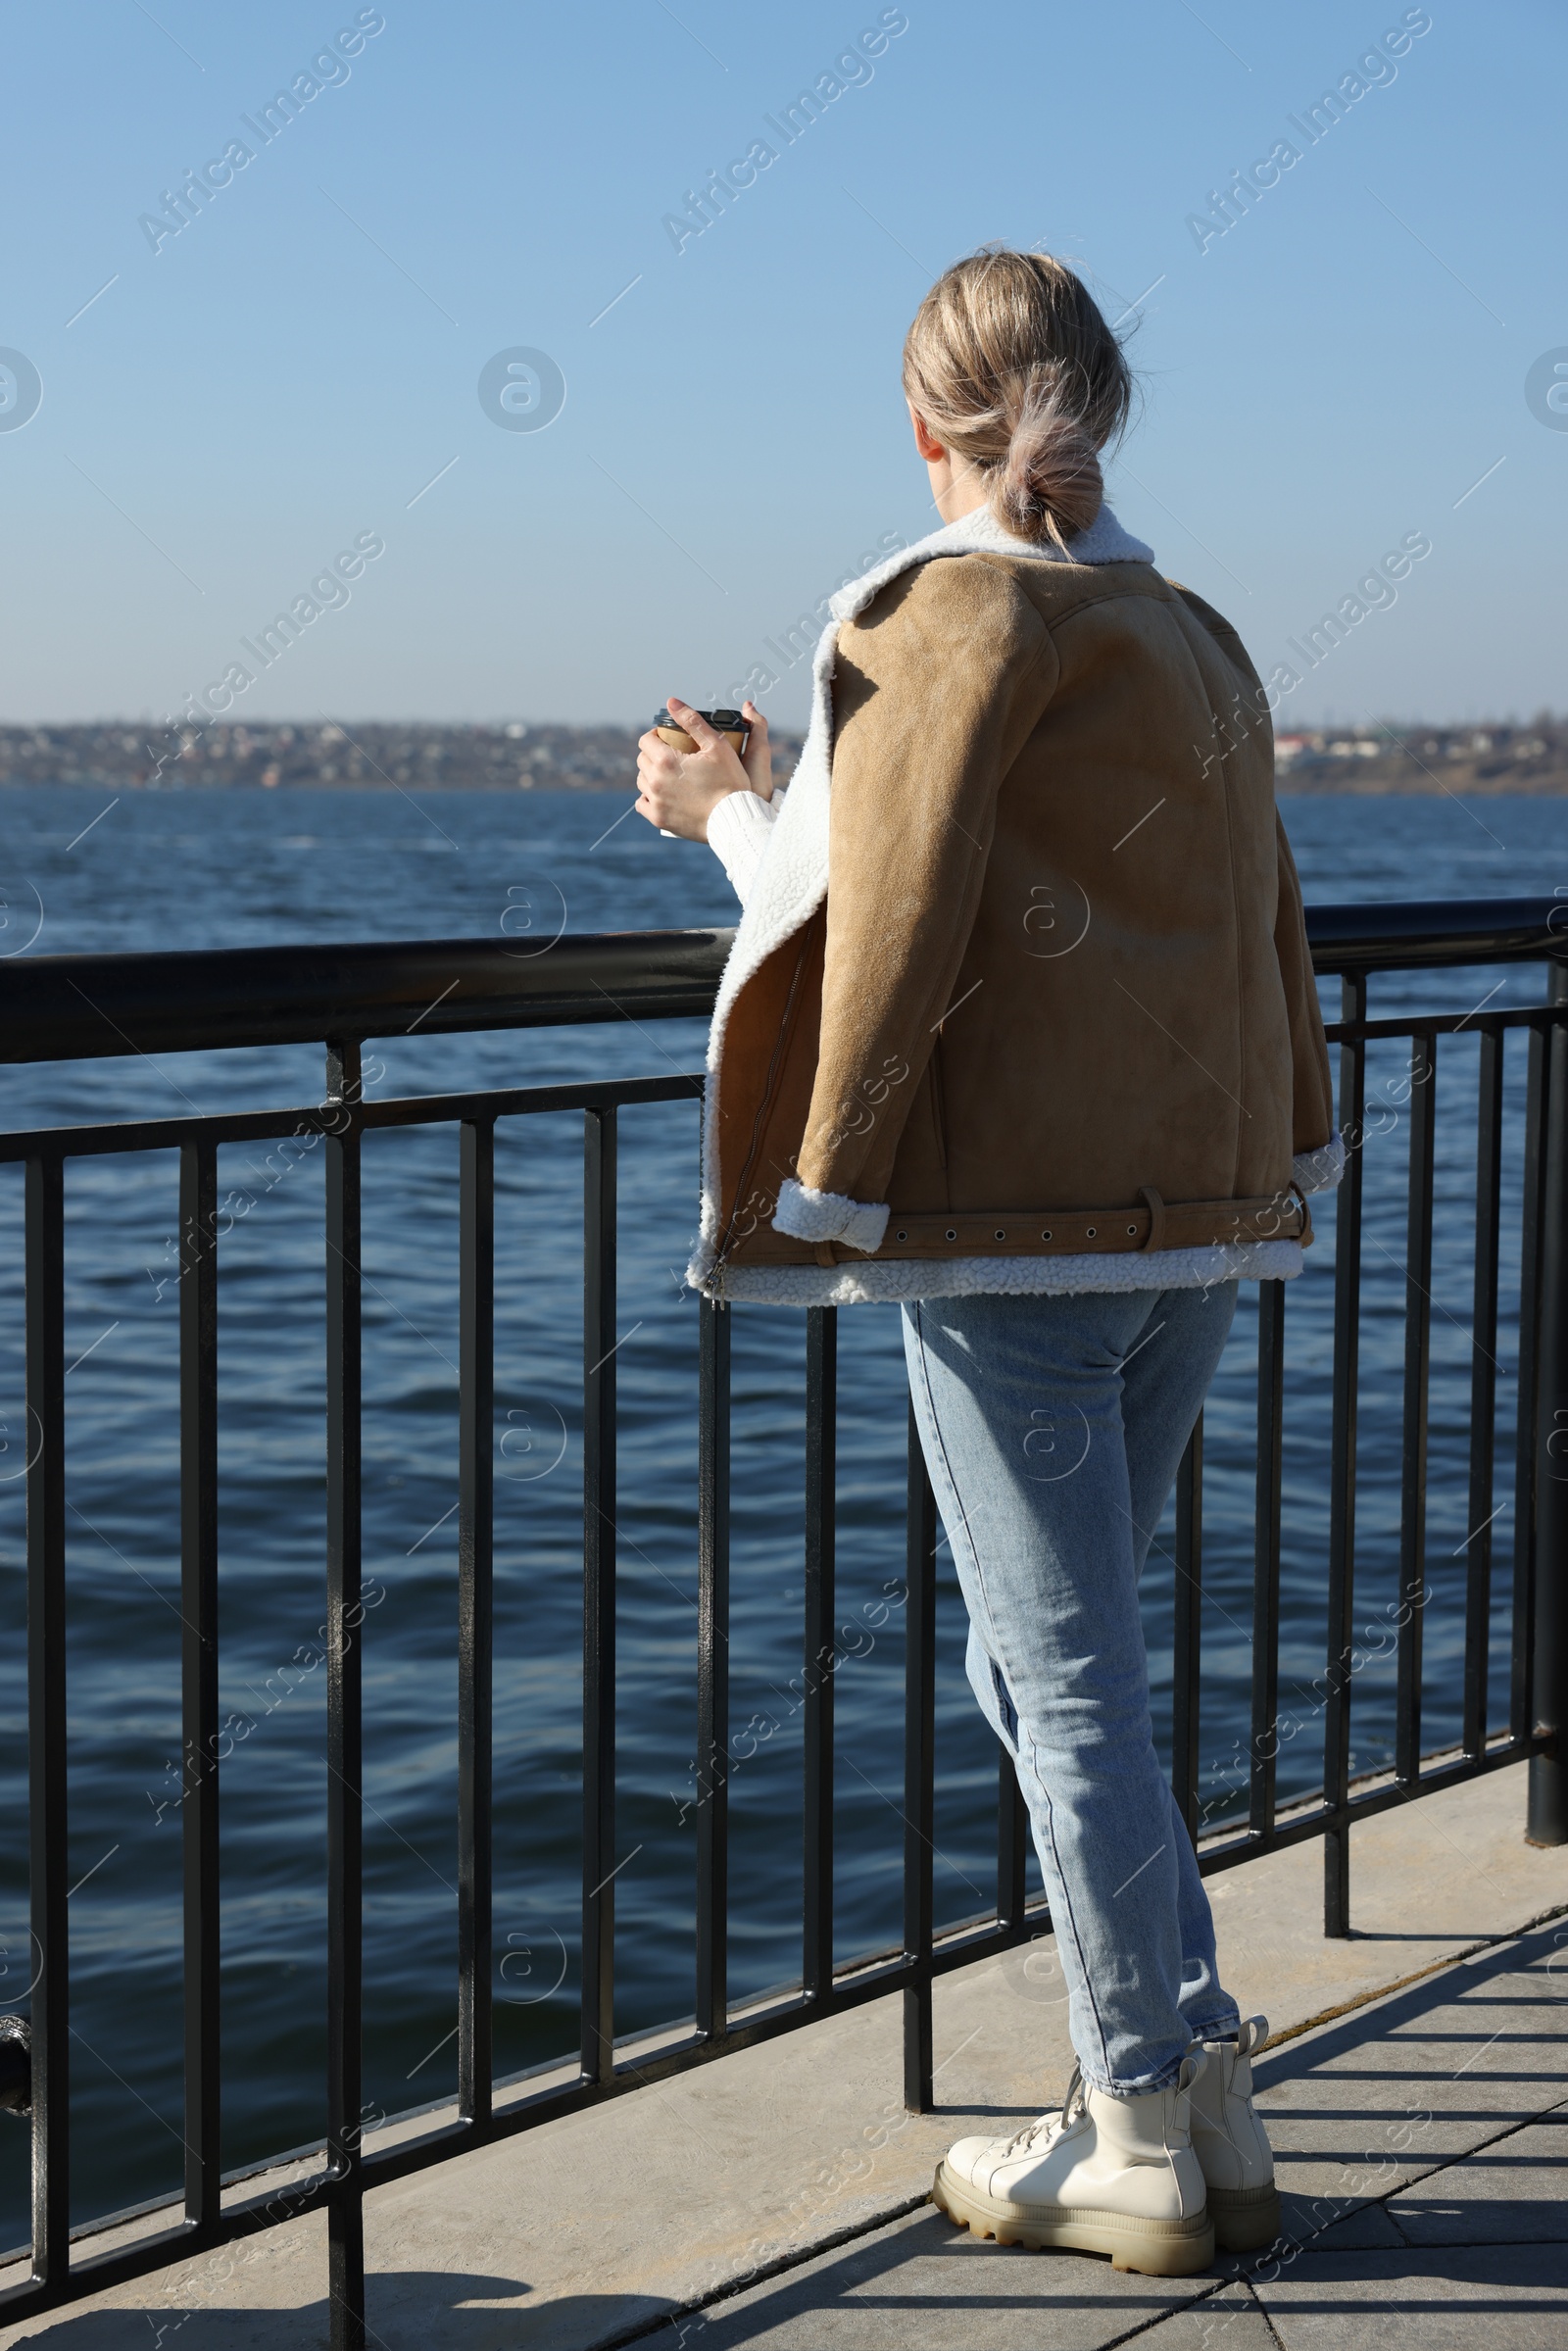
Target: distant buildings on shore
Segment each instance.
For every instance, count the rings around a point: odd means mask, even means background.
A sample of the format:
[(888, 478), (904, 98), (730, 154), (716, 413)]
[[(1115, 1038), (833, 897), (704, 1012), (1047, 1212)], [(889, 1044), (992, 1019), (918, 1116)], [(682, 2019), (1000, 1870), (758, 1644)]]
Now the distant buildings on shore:
[[(418, 791), (449, 789), (630, 790), (635, 778), (637, 729), (543, 724), (452, 725), (386, 722), (191, 726), (181, 731), (119, 721), (99, 724), (0, 728), (0, 783), (85, 783), (112, 789), (349, 786)], [(1568, 722), (1544, 713), (1526, 725), (1495, 723), (1455, 727), (1373, 725), (1278, 732), (1275, 771), (1282, 791), (1380, 793), (1568, 793)], [(775, 732), (775, 773), (786, 778), (802, 747), (799, 735)]]
[[(209, 724), (181, 729), (115, 722), (102, 724), (0, 728), (0, 782), (79, 782), (115, 788), (354, 786), (426, 791), (444, 789), (630, 789), (636, 776), (636, 729), (508, 723), (490, 726), (370, 722), (355, 723)], [(790, 758), (799, 747), (794, 737), (786, 739)]]
[(1291, 792), (1414, 793), (1466, 791), (1475, 794), (1523, 793), (1568, 793), (1568, 723), (1544, 712), (1527, 725), (1494, 723), (1449, 727), (1373, 725), (1275, 733), (1275, 767), (1280, 790)]

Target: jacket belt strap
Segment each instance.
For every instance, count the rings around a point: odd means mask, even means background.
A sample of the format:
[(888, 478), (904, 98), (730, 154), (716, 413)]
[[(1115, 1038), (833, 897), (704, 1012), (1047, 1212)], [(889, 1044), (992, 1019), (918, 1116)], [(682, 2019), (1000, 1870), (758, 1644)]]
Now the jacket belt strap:
[(1091, 1210), (933, 1211), (891, 1215), (881, 1247), (870, 1257), (840, 1243), (804, 1244), (774, 1232), (769, 1222), (759, 1220), (750, 1232), (731, 1241), (724, 1258), (735, 1263), (854, 1263), (906, 1258), (1109, 1253), (1145, 1253), (1218, 1246), (1245, 1247), (1272, 1240), (1296, 1241), (1310, 1247), (1313, 1232), (1306, 1202), (1294, 1187), (1280, 1194), (1228, 1200), (1167, 1203), (1152, 1187), (1142, 1189), (1139, 1205)]
[(891, 1216), (878, 1257), (931, 1252), (980, 1255), (1126, 1252), (1301, 1239), (1311, 1230), (1303, 1201), (1295, 1192), (1226, 1201), (1168, 1203), (1150, 1189), (1138, 1207), (1080, 1211), (940, 1212)]

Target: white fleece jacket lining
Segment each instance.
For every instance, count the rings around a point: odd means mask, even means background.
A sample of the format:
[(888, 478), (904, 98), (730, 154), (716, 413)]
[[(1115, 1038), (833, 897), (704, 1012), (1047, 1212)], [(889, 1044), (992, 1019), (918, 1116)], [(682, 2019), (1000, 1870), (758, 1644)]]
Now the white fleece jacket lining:
[(833, 1267), (725, 1267), (711, 1280), (712, 1295), (732, 1301), (800, 1306), (834, 1305), (975, 1295), (1067, 1295), (1207, 1287), (1234, 1280), (1290, 1280), (1302, 1271), (1302, 1249), (1298, 1242), (1273, 1241), (1249, 1245), (1216, 1245), (1182, 1250), (1063, 1254), (1052, 1257), (969, 1257), (946, 1259), (875, 1259)]
[(1337, 1188), (1343, 1178), (1346, 1162), (1346, 1150), (1341, 1132), (1335, 1131), (1326, 1144), (1311, 1151), (1297, 1153), (1293, 1161), (1293, 1181), (1303, 1196)]
[(808, 1243), (840, 1241), (869, 1254), (879, 1249), (890, 1216), (886, 1203), (864, 1204), (845, 1196), (818, 1191), (788, 1177), (780, 1189), (772, 1229)]

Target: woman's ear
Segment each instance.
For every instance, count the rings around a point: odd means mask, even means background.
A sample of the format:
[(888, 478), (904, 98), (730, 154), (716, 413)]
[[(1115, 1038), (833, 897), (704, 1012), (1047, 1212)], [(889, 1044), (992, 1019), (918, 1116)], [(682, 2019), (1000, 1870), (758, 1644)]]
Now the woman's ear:
[(912, 405), (908, 404), (917, 451), (922, 460), (928, 463), (940, 462), (947, 454), (945, 447), (931, 434), (924, 420)]

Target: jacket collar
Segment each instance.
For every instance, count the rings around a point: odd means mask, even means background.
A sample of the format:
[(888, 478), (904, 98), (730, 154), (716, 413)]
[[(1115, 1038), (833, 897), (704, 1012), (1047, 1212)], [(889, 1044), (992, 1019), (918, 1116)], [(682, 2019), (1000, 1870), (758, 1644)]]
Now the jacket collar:
[(1103, 503), (1093, 524), (1069, 540), (1065, 553), (1051, 541), (1037, 542), (1006, 532), (987, 506), (974, 510), (914, 544), (899, 550), (830, 598), (829, 608), (836, 623), (852, 618), (869, 603), (886, 583), (910, 566), (937, 557), (988, 553), (1071, 564), (1099, 564), (1126, 562), (1153, 563), (1153, 549), (1124, 530), (1109, 507)]

